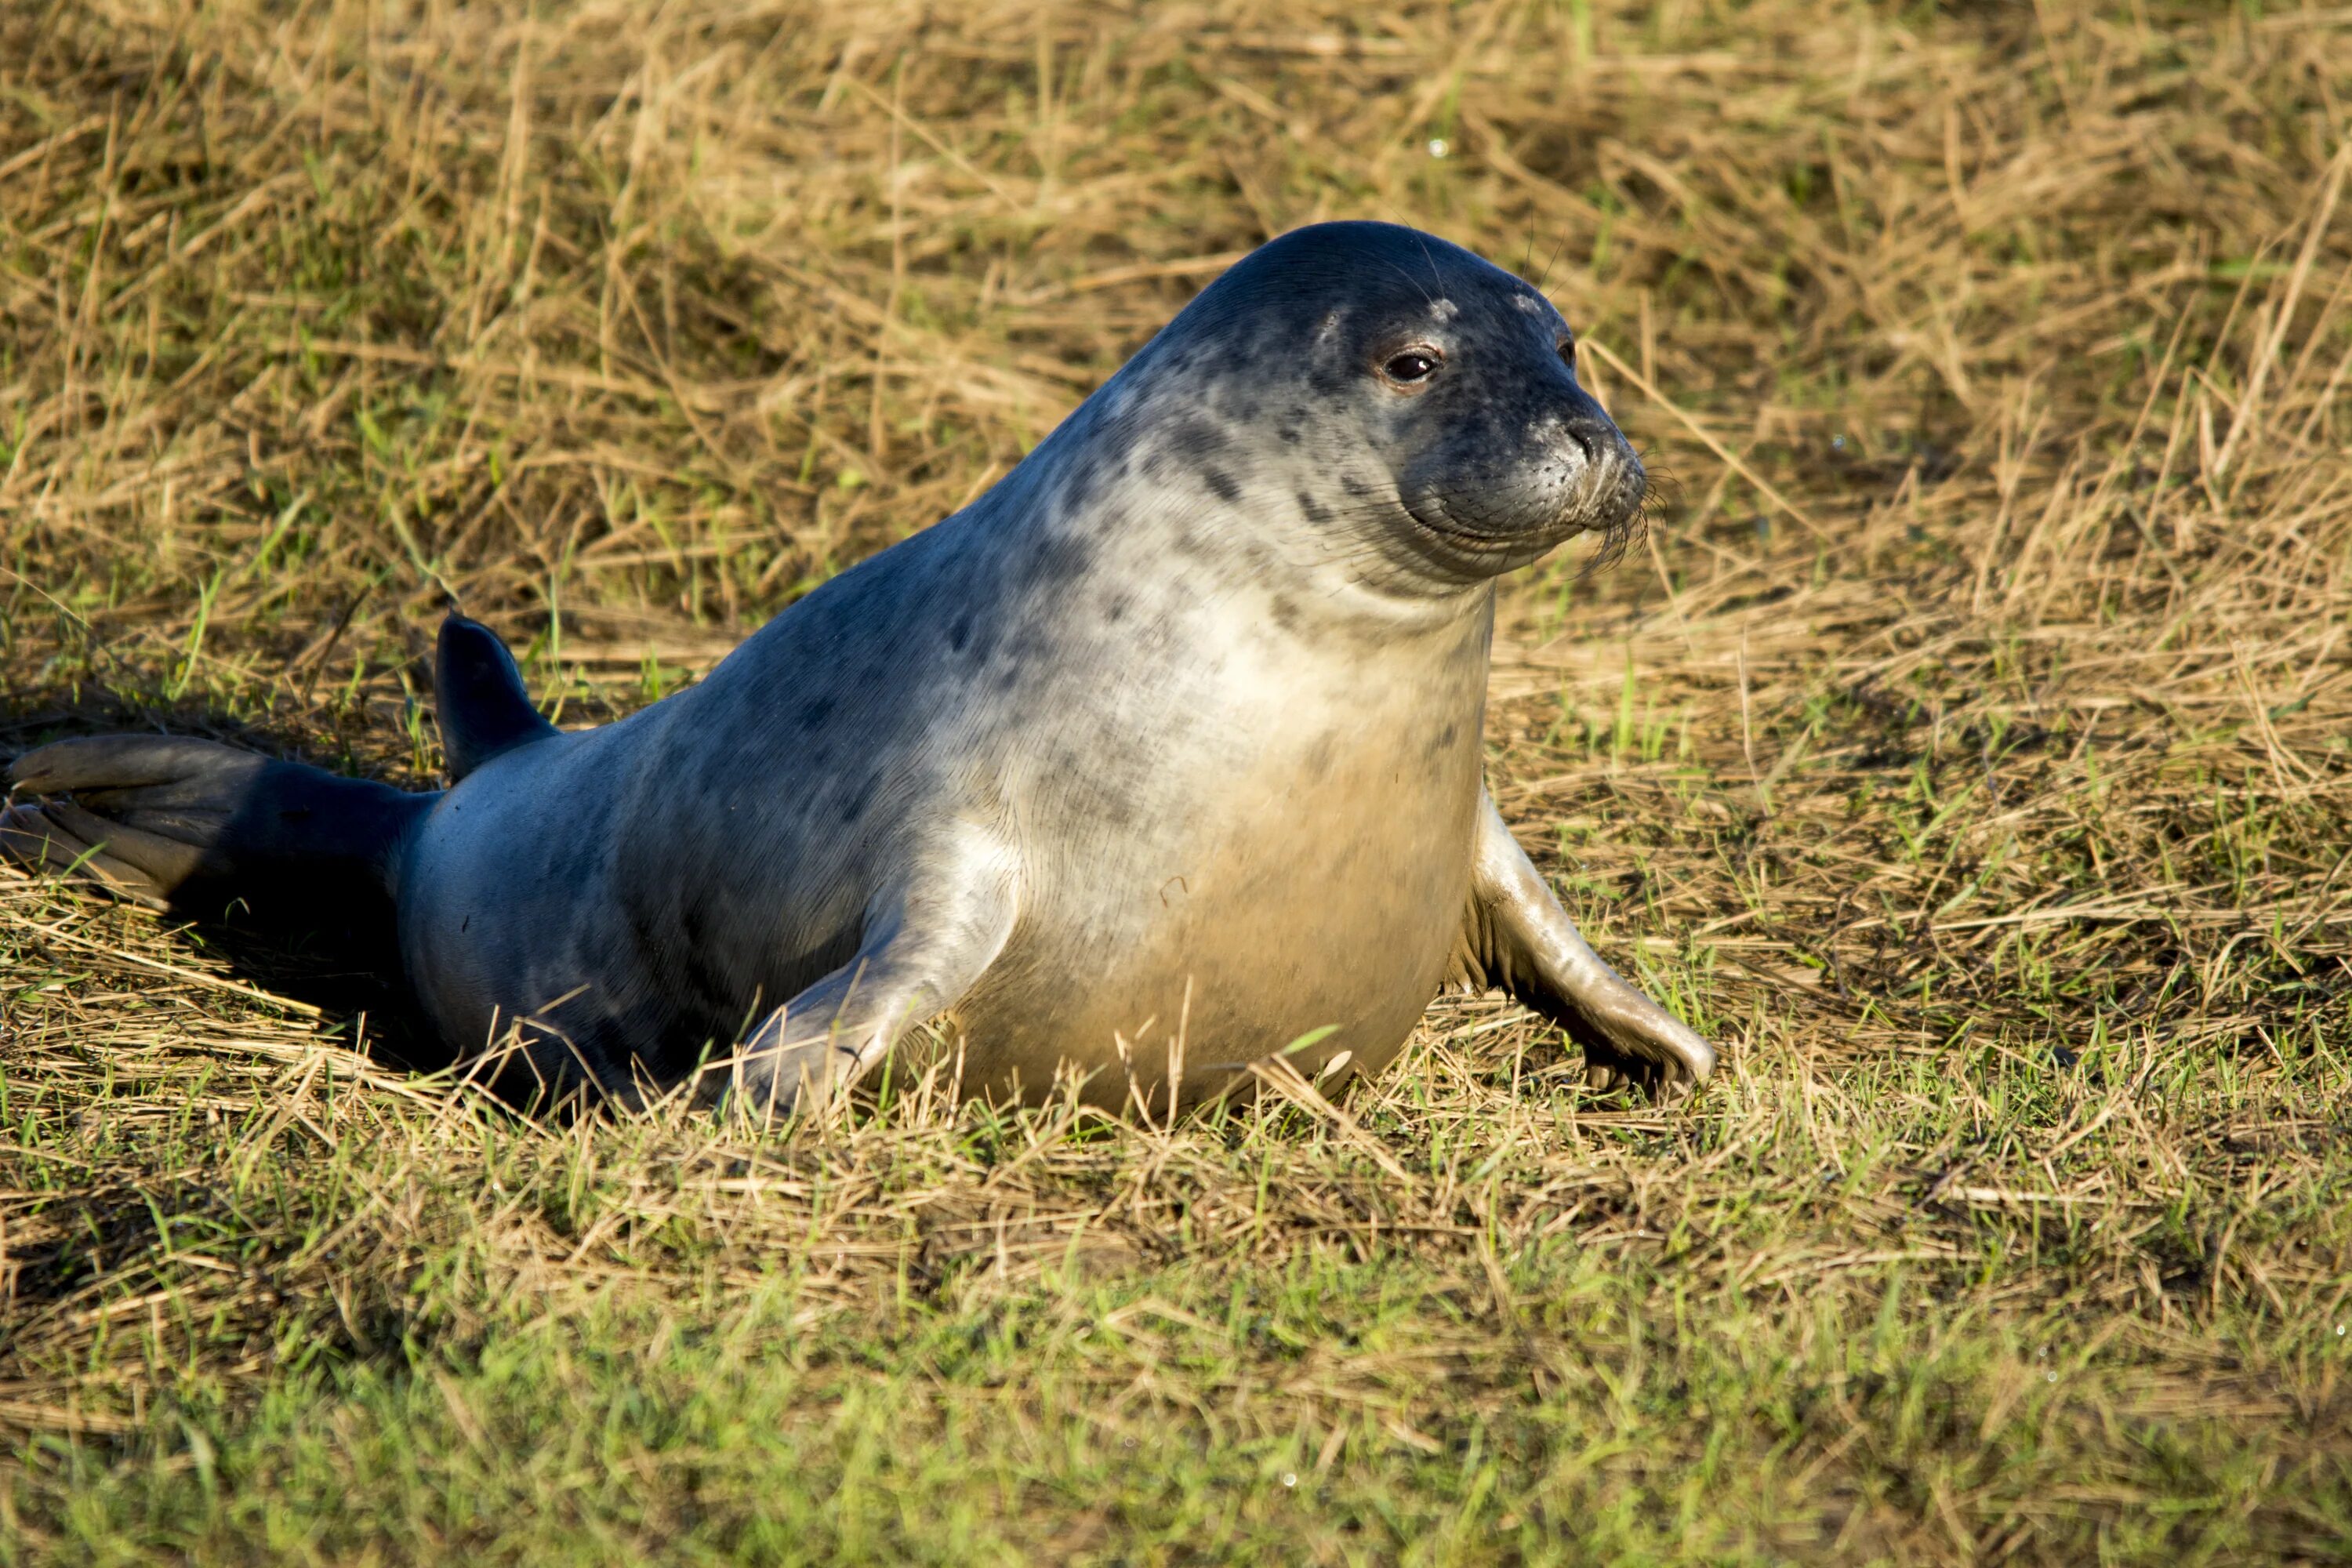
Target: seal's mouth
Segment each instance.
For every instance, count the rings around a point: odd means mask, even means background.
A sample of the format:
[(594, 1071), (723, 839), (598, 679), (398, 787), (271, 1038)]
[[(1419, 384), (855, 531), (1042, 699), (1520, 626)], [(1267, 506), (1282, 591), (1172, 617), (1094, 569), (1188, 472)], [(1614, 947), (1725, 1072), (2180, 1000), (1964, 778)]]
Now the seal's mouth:
[(1444, 553), (1489, 574), (1527, 564), (1579, 534), (1602, 533), (1601, 555), (1613, 556), (1639, 532), (1647, 488), (1639, 468), (1607, 472), (1580, 486), (1564, 505), (1544, 508), (1530, 517), (1513, 516), (1499, 520), (1501, 526), (1464, 517), (1462, 505), (1435, 491), (1401, 497), (1405, 510), (1421, 532)]
[(1422, 529), (1454, 549), (1471, 554), (1508, 554), (1530, 550), (1544, 551), (1593, 528), (1591, 521), (1572, 514), (1536, 528), (1490, 531), (1463, 526), (1453, 519), (1442, 500), (1435, 498), (1405, 500), (1406, 511)]

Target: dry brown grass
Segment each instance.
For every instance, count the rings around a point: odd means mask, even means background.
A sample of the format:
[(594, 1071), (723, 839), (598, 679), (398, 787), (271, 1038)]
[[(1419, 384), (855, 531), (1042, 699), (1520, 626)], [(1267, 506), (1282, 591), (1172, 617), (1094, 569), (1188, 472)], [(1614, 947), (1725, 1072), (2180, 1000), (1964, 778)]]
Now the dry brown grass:
[(2352, 951), (2352, 11), (2278, 5), (1751, 4), (1035, 6), (37, 1), (0, 10), (0, 744), (152, 721), (425, 784), (436, 763), (414, 660), (449, 595), (508, 631), (569, 720), (621, 711), (689, 677), (803, 587), (976, 494), (1236, 251), (1322, 216), (1410, 220), (1539, 275), (1591, 345), (1603, 395), (1679, 486), (1649, 540), (1606, 574), (1529, 574), (1494, 682), (1492, 784), (1597, 939), (1728, 1046), (1723, 1075), (1687, 1112), (1584, 1099), (1557, 1039), (1494, 1002), (1442, 1004), (1402, 1068), (1333, 1118), (1281, 1104), (1175, 1131), (955, 1110), (901, 1091), (847, 1127), (746, 1146), (691, 1121), (534, 1128), (349, 1054), (352, 1025), (141, 914), (1, 880), (0, 1418), (19, 1438), (0, 1490), (5, 1559), (670, 1559), (2340, 1561), (2352, 1554), (2352, 1038), (2342, 996)]

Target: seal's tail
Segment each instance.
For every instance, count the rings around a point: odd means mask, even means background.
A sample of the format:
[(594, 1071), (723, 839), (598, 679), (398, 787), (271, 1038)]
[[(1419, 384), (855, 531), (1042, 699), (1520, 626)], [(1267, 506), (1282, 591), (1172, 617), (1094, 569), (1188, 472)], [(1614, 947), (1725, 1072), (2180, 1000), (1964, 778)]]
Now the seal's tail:
[(111, 736), (60, 741), (21, 756), (6, 773), (12, 793), (40, 797), (0, 810), (0, 856), (26, 867), (80, 875), (133, 900), (194, 916), (215, 916), (234, 900), (272, 919), (331, 918), (338, 922), (378, 910), (388, 913), (401, 846), (437, 796), (348, 778), (211, 742), (170, 736)]

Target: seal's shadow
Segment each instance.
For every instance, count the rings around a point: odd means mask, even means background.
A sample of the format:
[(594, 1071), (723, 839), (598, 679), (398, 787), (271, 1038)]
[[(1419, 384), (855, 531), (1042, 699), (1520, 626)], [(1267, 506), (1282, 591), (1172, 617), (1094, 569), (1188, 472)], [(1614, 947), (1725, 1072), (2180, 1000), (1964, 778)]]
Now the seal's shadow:
[[(372, 889), (316, 886), (231, 900), (201, 891), (175, 898), (158, 917), (177, 944), (222, 963), (240, 984), (316, 1008), (347, 1044), (358, 1045), (370, 1058), (396, 1070), (427, 1072), (447, 1067), (454, 1058), (418, 1010), (400, 969), (391, 900)], [(216, 740), (273, 757), (300, 758), (294, 731), (278, 731), (216, 710), (175, 707), (167, 710), (86, 687), (76, 692), (32, 693), (19, 699), (17, 715), (0, 719), (0, 767), (47, 742), (132, 730)], [(73, 887), (81, 897), (102, 900), (112, 896), (86, 880)]]
[(163, 916), (182, 942), (220, 960), (234, 977), (250, 987), (316, 1007), (346, 1045), (356, 1046), (370, 1058), (401, 1072), (432, 1072), (450, 1065), (453, 1056), (419, 1012), (398, 966), (396, 935), (387, 909), (382, 918), (297, 921), (266, 914), (241, 904), (209, 910), (200, 904), (176, 905)]

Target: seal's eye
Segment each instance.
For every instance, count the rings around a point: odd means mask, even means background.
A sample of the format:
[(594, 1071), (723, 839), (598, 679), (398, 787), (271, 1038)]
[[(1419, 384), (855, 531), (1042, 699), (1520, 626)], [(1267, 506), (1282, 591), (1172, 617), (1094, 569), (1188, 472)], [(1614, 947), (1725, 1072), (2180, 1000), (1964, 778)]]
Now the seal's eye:
[(1438, 369), (1442, 359), (1435, 350), (1416, 348), (1395, 354), (1382, 364), (1382, 372), (1391, 381), (1409, 384), (1425, 380)]
[(1572, 372), (1576, 367), (1576, 344), (1572, 336), (1562, 335), (1557, 344), (1559, 354)]

